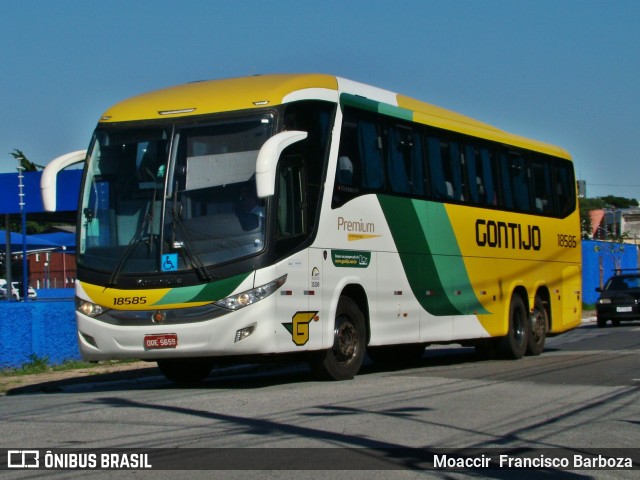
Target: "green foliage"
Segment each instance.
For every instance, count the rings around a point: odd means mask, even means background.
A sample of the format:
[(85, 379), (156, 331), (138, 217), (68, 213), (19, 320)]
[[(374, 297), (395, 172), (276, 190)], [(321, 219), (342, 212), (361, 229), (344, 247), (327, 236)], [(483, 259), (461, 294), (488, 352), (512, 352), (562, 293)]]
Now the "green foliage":
[(131, 363), (138, 360), (115, 360), (100, 362), (92, 362), (81, 360), (67, 360), (58, 365), (50, 365), (48, 356), (41, 357), (34, 353), (29, 356), (29, 361), (17, 368), (9, 368), (0, 370), (0, 376), (18, 376), (38, 374), (83, 369), (89, 369), (102, 366), (107, 366)]
[(639, 205), (638, 200), (632, 199), (610, 195), (603, 197), (599, 198), (610, 207), (614, 208), (623, 209), (638, 207)]
[(36, 164), (30, 161), (20, 149), (14, 149), (14, 151), (10, 153), (19, 163), (25, 172), (31, 172), (44, 169), (44, 166)]
[(29, 356), (29, 362), (22, 365), (20, 369), (16, 370), (16, 373), (23, 375), (37, 374), (46, 372), (49, 368), (49, 357), (47, 356), (41, 357), (34, 353)]

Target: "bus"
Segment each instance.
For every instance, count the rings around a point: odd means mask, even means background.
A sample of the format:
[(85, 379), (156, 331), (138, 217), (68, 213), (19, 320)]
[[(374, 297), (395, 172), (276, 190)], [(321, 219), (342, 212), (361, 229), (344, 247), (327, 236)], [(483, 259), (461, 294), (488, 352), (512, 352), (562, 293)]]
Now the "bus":
[(317, 377), (336, 380), (353, 379), (367, 354), (375, 362), (410, 362), (421, 358), (427, 345), (452, 343), (475, 347), (480, 353), (515, 359), (542, 353), (547, 336), (566, 332), (581, 323), (581, 253), (575, 176), (570, 155), (559, 147), (520, 137), (460, 114), (383, 89), (325, 74), (283, 74), (194, 82), (139, 95), (112, 106), (99, 120), (86, 154), (75, 152), (47, 165), (42, 184), (44, 205), (55, 204), (55, 173), (72, 163), (85, 162), (78, 211), (76, 309), (78, 342), (82, 356), (89, 361), (131, 358), (155, 361), (167, 379), (180, 383), (201, 382), (217, 363), (285, 355), (306, 360)]

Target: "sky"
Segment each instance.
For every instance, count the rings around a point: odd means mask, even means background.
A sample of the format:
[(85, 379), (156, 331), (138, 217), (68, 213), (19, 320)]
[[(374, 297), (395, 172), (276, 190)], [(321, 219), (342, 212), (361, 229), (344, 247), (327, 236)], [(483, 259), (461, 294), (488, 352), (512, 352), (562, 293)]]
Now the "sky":
[(587, 181), (587, 197), (614, 195), (640, 200), (640, 149), (633, 143), (640, 139), (640, 2), (633, 0), (279, 0), (0, 0), (2, 23), (0, 49), (0, 173), (13, 172), (18, 164), (9, 152), (20, 148), (32, 162), (43, 165), (61, 154), (86, 148), (99, 117), (114, 103), (140, 93), (190, 81), (273, 73), (328, 73), (391, 90), (471, 116), (510, 132), (561, 146), (573, 156), (578, 178)]

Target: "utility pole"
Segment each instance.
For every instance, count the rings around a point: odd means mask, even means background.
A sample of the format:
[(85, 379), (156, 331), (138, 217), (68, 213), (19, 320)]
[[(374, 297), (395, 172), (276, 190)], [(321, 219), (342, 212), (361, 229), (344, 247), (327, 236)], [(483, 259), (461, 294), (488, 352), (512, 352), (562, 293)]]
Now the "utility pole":
[[(19, 182), (19, 204), (21, 212), (22, 228), (22, 276), (23, 274), (22, 283), (22, 299), (26, 302), (28, 298), (27, 257), (26, 227), (26, 214), (25, 203), (24, 182), (23, 184), (24, 176), (23, 172), (25, 167), (18, 167), (19, 175), (18, 174)], [(8, 284), (9, 292), (11, 286)]]

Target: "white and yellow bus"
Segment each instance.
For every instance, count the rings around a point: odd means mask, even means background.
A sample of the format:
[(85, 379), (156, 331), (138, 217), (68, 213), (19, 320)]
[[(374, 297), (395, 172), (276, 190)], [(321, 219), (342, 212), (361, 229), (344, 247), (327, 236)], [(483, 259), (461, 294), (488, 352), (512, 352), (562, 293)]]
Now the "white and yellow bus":
[[(78, 220), (77, 328), (81, 354), (88, 360), (135, 358), (157, 361), (164, 375), (178, 383), (203, 380), (220, 357), (237, 359), (278, 354), (302, 354), (321, 378), (350, 379), (360, 370), (366, 351), (374, 361), (403, 361), (421, 357), (427, 344), (460, 343), (513, 358), (542, 353), (547, 336), (571, 330), (581, 322), (581, 255), (574, 171), (570, 156), (560, 148), (516, 136), (459, 114), (391, 92), (333, 76), (308, 74), (259, 76), (192, 83), (143, 94), (114, 105), (100, 118), (86, 157)], [(59, 169), (85, 156), (77, 153), (50, 163), (42, 179), (45, 204), (55, 200), (54, 176)]]

